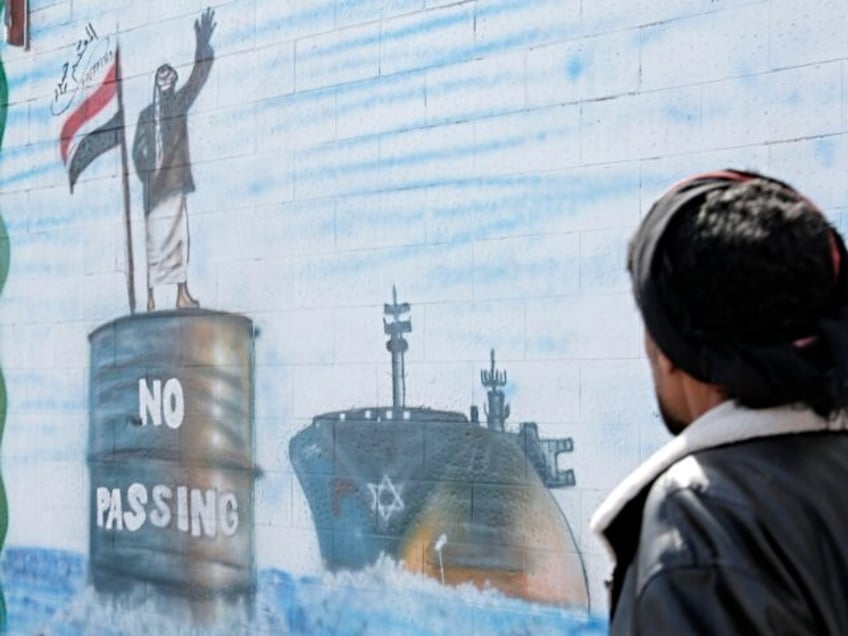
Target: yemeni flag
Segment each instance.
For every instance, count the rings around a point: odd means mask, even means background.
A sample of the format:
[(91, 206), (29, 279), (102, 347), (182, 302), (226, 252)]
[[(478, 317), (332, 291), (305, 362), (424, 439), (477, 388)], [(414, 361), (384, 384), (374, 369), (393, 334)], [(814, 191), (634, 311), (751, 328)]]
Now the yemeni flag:
[(71, 193), (81, 173), (100, 155), (122, 143), (124, 131), (124, 117), (119, 92), (120, 72), (120, 59), (117, 51), (111, 64), (105, 67), (104, 74), (90, 82), (90, 88), (83, 97), (81, 103), (74, 109), (63, 123), (59, 139), (61, 157), (68, 171)]

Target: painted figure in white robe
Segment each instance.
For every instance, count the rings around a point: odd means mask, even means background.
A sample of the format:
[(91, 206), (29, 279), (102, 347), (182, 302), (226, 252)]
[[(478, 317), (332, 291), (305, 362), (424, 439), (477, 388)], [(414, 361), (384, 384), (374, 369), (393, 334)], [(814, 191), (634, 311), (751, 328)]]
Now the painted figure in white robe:
[(187, 279), (187, 267), (189, 255), (189, 238), (186, 195), (195, 190), (188, 144), (187, 113), (208, 78), (213, 60), (213, 51), (210, 45), (210, 39), (215, 28), (214, 11), (207, 9), (195, 23), (196, 47), (194, 64), (189, 77), (182, 87), (176, 90), (178, 74), (172, 66), (164, 63), (155, 73), (153, 102), (140, 112), (133, 147), (133, 157), (135, 168), (143, 186), (143, 203), (145, 215), (147, 264), (148, 312), (155, 309), (154, 288), (162, 285), (177, 284), (176, 308), (182, 309), (199, 307), (199, 302), (189, 294)]

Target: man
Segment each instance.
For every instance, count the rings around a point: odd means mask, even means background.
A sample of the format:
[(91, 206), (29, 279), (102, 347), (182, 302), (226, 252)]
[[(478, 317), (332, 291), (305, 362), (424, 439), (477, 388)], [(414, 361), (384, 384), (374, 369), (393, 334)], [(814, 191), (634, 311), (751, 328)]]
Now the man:
[(843, 240), (810, 201), (783, 182), (753, 174), (729, 170), (697, 176), (673, 187), (653, 205), (630, 245), (629, 264), (635, 297), (646, 327), (646, 346), (661, 416), (675, 437), (618, 486), (595, 514), (591, 525), (612, 550), (616, 563), (611, 586), (611, 634), (848, 634), (848, 439), (844, 409), (848, 401), (848, 260)]
[(187, 283), (187, 267), (189, 255), (189, 240), (186, 195), (195, 190), (188, 144), (187, 113), (208, 78), (213, 59), (210, 40), (215, 27), (213, 10), (207, 9), (195, 24), (196, 48), (194, 65), (188, 80), (179, 90), (175, 90), (178, 74), (172, 66), (164, 63), (155, 73), (153, 102), (140, 112), (133, 148), (133, 158), (137, 173), (143, 184), (143, 203), (145, 215), (148, 286), (147, 311), (155, 310), (154, 287), (166, 284), (177, 284), (176, 306), (180, 309), (196, 308), (200, 305), (190, 294)]

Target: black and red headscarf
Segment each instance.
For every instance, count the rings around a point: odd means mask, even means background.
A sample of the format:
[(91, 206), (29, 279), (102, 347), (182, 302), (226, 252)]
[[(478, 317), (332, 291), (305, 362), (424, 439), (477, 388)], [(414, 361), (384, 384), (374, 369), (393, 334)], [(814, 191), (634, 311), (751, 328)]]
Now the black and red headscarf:
[[(696, 175), (676, 184), (654, 203), (631, 242), (629, 264), (634, 294), (648, 332), (665, 355), (678, 367), (697, 379), (723, 387), (744, 405), (757, 408), (803, 401), (805, 396), (824, 392), (830, 396), (822, 401), (842, 405), (848, 404), (848, 307), (845, 300), (837, 302), (829, 314), (818, 319), (816, 332), (798, 340), (764, 345), (729, 341), (710, 334), (683, 328), (670, 314), (659, 289), (657, 273), (659, 245), (671, 223), (682, 210), (703, 205), (708, 195), (752, 179), (760, 179), (776, 183), (807, 203), (812, 213), (822, 214), (812, 203), (786, 183), (754, 173), (734, 170), (724, 170)], [(848, 258), (843, 240), (835, 230), (831, 230), (830, 245), (834, 274), (834, 294), (846, 284)]]

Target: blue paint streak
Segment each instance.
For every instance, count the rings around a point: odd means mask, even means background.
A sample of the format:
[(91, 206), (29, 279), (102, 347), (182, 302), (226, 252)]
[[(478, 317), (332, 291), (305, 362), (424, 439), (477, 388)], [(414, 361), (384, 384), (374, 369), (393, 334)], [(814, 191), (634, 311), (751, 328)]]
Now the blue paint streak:
[(5, 136), (5, 142), (3, 146), (7, 152), (12, 147), (8, 140), (9, 134), (10, 131), (22, 127), (25, 129), (28, 127), (29, 113), (25, 105), (20, 104), (20, 107), (15, 107), (15, 105), (11, 105), (7, 110), (6, 126), (8, 131)]
[[(412, 148), (409, 153), (388, 159), (384, 158), (368, 161), (357, 160), (353, 163), (320, 165), (297, 172), (300, 178), (313, 179), (317, 178), (361, 175), (376, 171), (383, 167), (406, 167), (410, 176), (406, 187), (433, 183), (432, 180), (416, 179), (414, 168), (434, 163), (467, 158), (475, 155), (514, 149), (534, 139), (523, 136), (511, 138), (491, 141), (486, 143), (471, 143), (467, 145), (448, 148), (442, 148), (425, 151), (416, 151)], [(332, 145), (325, 149), (320, 149), (314, 152), (332, 154), (338, 151), (344, 151), (345, 147), (355, 148), (371, 141), (376, 136), (372, 135)], [(537, 138), (544, 138), (543, 132)]]
[(261, 28), (257, 28), (257, 36), (264, 35), (278, 35), (281, 30), (289, 29), (295, 32), (304, 33), (309, 33), (308, 25), (316, 24), (327, 20), (330, 16), (335, 17), (335, 7), (334, 3), (330, 2), (321, 7), (313, 7), (294, 13), (284, 15), (279, 18), (266, 21)]
[(7, 204), (3, 206), (5, 213), (9, 215), (4, 220), (8, 232), (14, 244), (16, 234), (22, 234), (27, 232), (29, 228), (29, 221), (26, 209), (22, 210), (14, 210), (10, 211), (10, 206)]
[[(304, 112), (307, 106), (312, 106), (308, 110), (312, 118), (319, 116), (334, 118), (336, 110), (335, 101), (335, 94), (336, 88), (322, 88), (274, 97), (255, 103), (255, 111), (257, 116), (263, 115), (269, 112), (276, 112), (287, 102), (292, 102), (293, 107), (304, 107)], [(284, 121), (277, 124), (271, 129), (288, 128), (288, 121)]]
[(334, 255), (326, 260), (314, 264), (306, 270), (305, 279), (310, 277), (320, 279), (330, 276), (348, 276), (355, 273), (372, 273), (383, 267), (397, 266), (405, 262), (418, 259), (426, 248), (420, 247), (416, 249), (391, 247), (382, 249)]
[(528, 338), (528, 348), (532, 348), (536, 353), (563, 353), (569, 351), (573, 343), (574, 338), (564, 337), (555, 338), (551, 336), (540, 336), (532, 337)]
[(257, 113), (267, 110), (277, 110), (280, 101), (288, 101), (297, 102), (306, 105), (322, 105), (325, 103), (334, 101), (336, 92), (341, 88), (333, 87), (321, 87), (288, 94), (275, 96), (256, 103)]
[[(562, 35), (561, 30), (554, 28), (531, 28), (512, 35), (505, 35), (484, 43), (453, 43), (453, 51), (441, 50), (432, 52), (432, 57), (424, 59), (415, 67), (418, 69), (431, 69), (458, 64), (477, 58), (490, 56), (520, 48), (527, 47), (546, 41), (551, 41)], [(406, 69), (401, 72), (408, 72), (413, 69)]]
[(530, 177), (481, 181), (474, 189), (480, 188), (479, 192), (472, 192), (466, 195), (470, 203), (463, 204), (473, 213), (476, 223), (454, 236), (456, 242), (467, 242), (495, 237), (518, 230), (529, 233), (550, 218), (572, 216), (578, 213), (580, 204), (593, 204), (607, 197), (614, 197), (633, 188), (633, 181), (629, 178), (609, 178), (592, 181), (561, 177)]
[[(4, 149), (0, 173), (0, 189), (9, 190), (14, 185), (28, 182), (33, 179), (44, 175), (57, 169), (57, 165), (47, 161), (43, 161), (38, 165), (31, 166), (33, 157), (28, 157), (32, 151), (32, 145)], [(25, 166), (17, 171), (9, 170), (10, 166), (18, 167)]]
[(569, 61), (567, 65), (567, 73), (569, 78), (573, 81), (577, 80), (583, 73), (585, 66), (583, 61), (579, 55), (574, 55)]
[[(331, 69), (323, 71), (321, 75), (332, 75), (343, 72), (358, 69), (364, 66), (374, 68), (373, 76), (378, 76), (378, 60), (376, 55), (373, 56), (373, 59), (367, 56), (362, 57), (358, 57), (352, 54), (345, 54), (340, 59), (336, 60)], [(333, 84), (337, 84), (337, 80), (333, 80)], [(355, 78), (355, 81), (360, 78)]]
[[(522, 27), (522, 30), (510, 35), (504, 35), (492, 43), (477, 49), (482, 52), (492, 52), (500, 50), (537, 45), (559, 39), (575, 32), (566, 22), (549, 24), (539, 27), (530, 28)], [(533, 7), (533, 3), (525, 0), (512, 0), (497, 5), (478, 5), (476, 11), (477, 20), (492, 17), (502, 17), (510, 24), (521, 25), (516, 15)], [(559, 0), (564, 3), (571, 0)]]
[(62, 0), (30, 0), (29, 4), (30, 6), (30, 11), (33, 12), (58, 4)]
[[(514, 148), (526, 142), (528, 138), (523, 135), (512, 139), (496, 140), (482, 144), (472, 142), (468, 145), (422, 151), (411, 149), (409, 153), (388, 159), (382, 158), (371, 161), (356, 160), (355, 163), (343, 164), (331, 164), (300, 171), (299, 176), (313, 177), (329, 173), (348, 175), (366, 173), (385, 166), (396, 167), (413, 167), (424, 164), (449, 160), (466, 158), (480, 152), (480, 154)], [(355, 150), (359, 147), (367, 147), (376, 139), (385, 139), (393, 135), (378, 134), (366, 136), (334, 143), (325, 147), (311, 149), (308, 153), (314, 157), (323, 154), (331, 156), (337, 152), (345, 153), (347, 149)]]
[(453, 287), (459, 285), (467, 284), (470, 279), (460, 268), (439, 267), (431, 270), (425, 280), (433, 289)]
[(564, 37), (567, 33), (551, 26), (550, 28), (532, 28), (521, 31), (512, 35), (505, 35), (484, 44), (476, 44), (474, 51), (475, 56), (483, 57), (509, 51), (518, 48), (525, 48)]
[[(41, 82), (48, 78), (54, 78), (57, 83), (61, 77), (63, 60), (54, 66), (49, 64), (45, 64), (36, 67), (24, 74), (16, 75), (10, 75), (8, 79), (10, 90), (20, 91), (28, 84)], [(8, 70), (14, 71), (15, 65)]]
[(69, 11), (65, 14), (62, 10), (55, 9), (41, 12), (50, 18), (47, 20), (40, 20), (37, 26), (31, 24), (30, 31), (30, 38), (37, 41), (50, 32), (71, 23), (71, 12)]
[(666, 109), (666, 116), (672, 121), (678, 123), (695, 124), (698, 120), (698, 114), (682, 108), (674, 106)]
[[(431, 34), (467, 21), (471, 25), (471, 12), (464, 11), (457, 14), (453, 12), (447, 15), (443, 12), (432, 18), (428, 12), (427, 18), (417, 23), (382, 31), (376, 29), (357, 33), (348, 38), (307, 53), (302, 59), (307, 61), (311, 58), (344, 57), (346, 61), (341, 62), (343, 68), (351, 66), (349, 59), (351, 52), (357, 49), (364, 49), (369, 50), (384, 44), (417, 36)], [(443, 53), (432, 58), (429, 63), (422, 63), (422, 66), (428, 66), (439, 65), (466, 59), (474, 55), (475, 48), (472, 42), (457, 48), (456, 52), (452, 54)]]
[(473, 269), (473, 276), (475, 284), (482, 283), (507, 283), (511, 281), (538, 279), (558, 270), (559, 263), (547, 254), (534, 254), (535, 262), (525, 262), (519, 265), (513, 262), (501, 261), (497, 262), (477, 263)]
[(803, 102), (799, 92), (796, 90), (792, 90), (791, 92), (785, 95), (782, 101), (786, 104), (794, 106), (801, 106)]
[(662, 23), (662, 24), (639, 29), (637, 31), (640, 44), (643, 45), (647, 44), (666, 36), (666, 35), (671, 27), (678, 28), (673, 22), (670, 27), (668, 23)]
[(415, 23), (389, 31), (384, 31), (383, 36), (383, 41), (388, 42), (405, 39), (409, 37), (429, 34), (437, 30), (451, 27), (464, 22), (470, 22), (472, 17), (469, 11), (455, 12), (453, 11), (449, 12), (441, 11), (437, 17), (431, 17), (427, 14), (428, 18), (416, 24)]
[[(518, 228), (528, 231), (546, 219), (557, 216), (571, 216), (580, 212), (577, 207), (580, 202), (589, 204), (620, 193), (632, 191), (634, 187), (633, 178), (625, 177), (590, 180), (585, 178), (521, 176), (523, 177), (503, 177), (451, 179), (412, 179), (404, 185), (404, 190), (433, 187), (446, 187), (454, 190), (453, 194), (447, 194), (445, 198), (469, 201), (459, 207), (453, 206), (451, 215), (469, 211), (477, 217), (477, 223), (454, 235), (454, 242), (462, 243), (514, 231)], [(509, 213), (505, 216), (498, 213), (504, 210)]]
[(341, 56), (349, 54), (349, 52), (355, 49), (373, 49), (379, 46), (381, 38), (379, 29), (375, 29), (371, 33), (353, 36), (326, 47), (310, 50), (307, 55), (299, 58), (299, 63), (310, 58), (321, 58), (331, 56)]
[[(476, 16), (478, 19), (502, 16), (510, 14), (518, 13), (532, 6), (532, 3), (529, 3), (525, 0), (509, 0), (499, 3), (489, 3), (476, 6)], [(562, 2), (566, 2), (570, 0), (559, 0)]]
[[(591, 180), (561, 177), (503, 177), (505, 178), (473, 179), (444, 184), (446, 198), (461, 202), (433, 210), (434, 215), (442, 213), (448, 217), (470, 212), (472, 220), (467, 230), (454, 235), (452, 244), (456, 249), (465, 250), (468, 243), (475, 240), (484, 240), (520, 229), (523, 233), (532, 233), (549, 218), (568, 216), (579, 213), (580, 204), (590, 204), (632, 189), (634, 181), (630, 178), (610, 178)], [(338, 275), (348, 276), (388, 265), (415, 261), (433, 247), (422, 246), (418, 249), (389, 248), (368, 253), (355, 253), (341, 256), (316, 265), (317, 276)], [(470, 263), (428, 274), (428, 280), (456, 282), (469, 280), (475, 273), (473, 265)], [(484, 268), (478, 271), (483, 279), (506, 275), (506, 271), (488, 271)], [(409, 190), (411, 196), (417, 191), (424, 198), (427, 189), (422, 187)], [(530, 263), (527, 268), (531, 273), (540, 266)]]
[(416, 227), (425, 220), (425, 213), (420, 210), (412, 212), (399, 212), (395, 209), (387, 209), (376, 211), (379, 201), (373, 201), (371, 206), (364, 204), (359, 208), (349, 208), (344, 215), (340, 215), (338, 221), (335, 225), (335, 230), (341, 234), (350, 235), (356, 233), (360, 234), (364, 233), (371, 234), (376, 229), (387, 227), (403, 228)]
[(406, 155), (394, 157), (389, 160), (380, 160), (373, 166), (381, 166), (388, 165), (392, 167), (404, 166), (409, 167), (449, 160), (466, 158), (474, 154), (477, 147), (472, 142), (470, 145), (452, 148), (435, 149), (427, 151), (412, 152)]
[[(467, 75), (450, 79), (439, 84), (428, 88), (431, 95), (448, 95), (458, 92), (465, 92), (472, 90), (489, 91), (496, 88), (510, 80), (509, 76), (503, 74), (499, 74), (494, 76), (471, 76)], [(519, 83), (523, 83), (523, 76), (515, 80), (514, 78), (512, 82)]]
[[(346, 115), (363, 111), (371, 111), (375, 106), (394, 105), (409, 101), (419, 99), (423, 100), (425, 96), (425, 90), (423, 81), (424, 73), (420, 71), (406, 73), (339, 86), (337, 92), (339, 100), (336, 111), (338, 115)], [(422, 83), (400, 88), (408, 81), (412, 81), (413, 78), (422, 78)], [(383, 89), (390, 88), (394, 85), (398, 85), (396, 91), (386, 94)]]
[(816, 156), (822, 163), (823, 167), (830, 168), (834, 165), (836, 154), (836, 144), (832, 138), (821, 138), (815, 141), (815, 147), (814, 151)]

